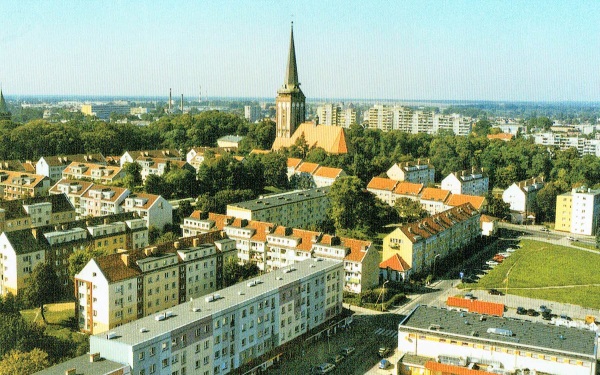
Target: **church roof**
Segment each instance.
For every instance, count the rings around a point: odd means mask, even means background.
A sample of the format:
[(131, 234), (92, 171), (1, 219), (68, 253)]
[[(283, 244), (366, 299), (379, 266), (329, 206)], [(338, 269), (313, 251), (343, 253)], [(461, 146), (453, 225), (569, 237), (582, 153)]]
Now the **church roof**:
[(346, 139), (346, 134), (344, 128), (335, 126), (316, 125), (312, 122), (303, 122), (296, 130), (290, 138), (278, 137), (276, 138), (272, 148), (273, 150), (277, 150), (294, 145), (294, 144), (303, 134), (309, 148), (320, 147), (324, 149), (327, 153), (334, 154), (347, 154), (349, 146)]
[(294, 88), (299, 86), (298, 78), (298, 74), (296, 61), (295, 48), (293, 34), (293, 23), (292, 25), (290, 37), (290, 43), (287, 67), (286, 71), (286, 75), (284, 84), (289, 88)]

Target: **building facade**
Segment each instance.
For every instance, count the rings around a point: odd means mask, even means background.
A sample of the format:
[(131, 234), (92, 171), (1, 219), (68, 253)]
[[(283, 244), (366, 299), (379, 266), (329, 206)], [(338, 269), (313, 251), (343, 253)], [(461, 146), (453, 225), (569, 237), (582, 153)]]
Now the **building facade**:
[(61, 156), (46, 156), (39, 159), (35, 165), (36, 173), (37, 174), (49, 177), (52, 185), (54, 184), (62, 178), (63, 171), (73, 162), (82, 163), (90, 163), (107, 166), (107, 162), (103, 155), (99, 153), (94, 154), (81, 154)]
[(396, 163), (386, 172), (388, 177), (393, 180), (399, 181), (403, 181), (427, 185), (435, 182), (435, 169), (433, 165), (429, 164), (429, 160), (422, 162), (420, 159), (416, 161)]
[(511, 215), (512, 221), (517, 223), (530, 222), (535, 219), (535, 214), (533, 211), (535, 201), (538, 191), (542, 189), (544, 185), (543, 178), (538, 177), (514, 183), (505, 190), (502, 195), (503, 202), (510, 204)]
[(79, 180), (91, 180), (100, 183), (110, 184), (125, 177), (125, 172), (122, 168), (115, 166), (107, 166), (90, 163), (84, 163), (72, 162), (62, 171), (62, 179)]
[(133, 374), (177, 374), (194, 375), (240, 373), (257, 366), (267, 367), (278, 354), (277, 349), (284, 344), (291, 345), (306, 333), (323, 326), (342, 312), (342, 262), (326, 260), (311, 260), (267, 274), (221, 290), (202, 299), (190, 301), (153, 316), (149, 316), (113, 329), (107, 334), (90, 336), (90, 351), (112, 361), (129, 365)]
[(14, 171), (0, 170), (0, 199), (8, 200), (21, 199), (29, 197), (36, 197), (47, 196), (50, 188), (50, 180), (48, 177), (36, 174)]
[(45, 197), (28, 198), (23, 200), (0, 201), (0, 232), (7, 232), (42, 226), (49, 225), (62, 224), (76, 220), (76, 213), (74, 208), (64, 193), (59, 195), (52, 195)]
[(441, 188), (450, 191), (454, 194), (460, 194), (484, 196), (488, 193), (489, 187), (489, 176), (481, 170), (474, 169), (467, 171), (452, 172), (441, 181)]
[(555, 229), (569, 232), (574, 234), (595, 235), (597, 232), (598, 222), (598, 218), (600, 214), (600, 190), (596, 189), (591, 189), (583, 186), (578, 188), (574, 188), (571, 192), (557, 196)]

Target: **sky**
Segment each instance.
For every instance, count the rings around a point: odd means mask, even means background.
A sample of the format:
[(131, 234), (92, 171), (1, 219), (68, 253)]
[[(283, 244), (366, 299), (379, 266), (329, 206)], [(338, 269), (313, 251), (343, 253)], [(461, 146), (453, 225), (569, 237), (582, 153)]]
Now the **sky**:
[(437, 1), (418, 0), (382, 1), (291, 1), (229, 0), (213, 1), (20, 1), (0, 0), (0, 82), (5, 95), (65, 95), (166, 96), (172, 87), (174, 97), (255, 97), (274, 98), (284, 79), (289, 44), (290, 24), (293, 20), (298, 71), (302, 89), (308, 99), (465, 100), (528, 101), (600, 101), (600, 1), (507, 0)]

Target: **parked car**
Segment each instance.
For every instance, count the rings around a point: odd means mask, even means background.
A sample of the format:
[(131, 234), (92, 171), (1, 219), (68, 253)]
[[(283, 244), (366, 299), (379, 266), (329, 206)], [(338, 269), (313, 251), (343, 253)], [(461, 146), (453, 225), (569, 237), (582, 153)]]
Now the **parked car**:
[(569, 236), (568, 235), (567, 240), (574, 242), (577, 242), (577, 239), (571, 236)]
[(546, 311), (542, 313), (542, 319), (545, 320), (551, 320), (552, 318), (552, 314), (550, 312)]
[(499, 264), (497, 261), (489, 260), (490, 261), (486, 261), (486, 264), (491, 267), (494, 267)]
[(524, 307), (517, 307), (517, 309), (516, 313), (520, 315), (524, 315), (528, 312), (527, 311)]
[(530, 316), (536, 316), (540, 314), (536, 311), (537, 310), (532, 309), (528, 309), (527, 311), (527, 315)]
[(491, 259), (494, 261), (499, 263), (503, 263), (501, 262), (506, 258), (500, 255), (496, 255)]
[(560, 317), (560, 318), (565, 320), (569, 321), (573, 320), (570, 317), (565, 314), (561, 314)]
[(474, 295), (471, 293), (466, 293), (464, 296), (464, 298), (469, 299), (475, 299)]
[(391, 365), (391, 363), (386, 359), (382, 359), (379, 363), (379, 369), (386, 369), (390, 367)]
[(502, 296), (503, 294), (504, 296), (504, 293), (496, 289), (489, 289), (489, 294)]
[(384, 346), (382, 347), (380, 347), (378, 351), (378, 355), (382, 358), (388, 356), (390, 353), (391, 355), (392, 350), (390, 347)]
[(512, 254), (509, 252), (499, 252), (501, 253), (496, 254), (505, 258), (509, 257)]
[(342, 355), (347, 356), (354, 352), (355, 350), (355, 348), (353, 347), (345, 347), (341, 349), (340, 352)]
[(336, 364), (342, 361), (346, 357), (342, 356), (344, 355), (338, 354), (330, 358), (331, 362), (332, 362)]
[(314, 373), (312, 374), (325, 374), (330, 372), (334, 370), (335, 369), (335, 365), (331, 363), (322, 363), (314, 367), (313, 368), (312, 372)]
[(539, 312), (542, 313), (547, 312), (545, 311), (550, 312), (552, 311), (545, 306), (546, 305), (541, 305), (539, 308)]
[(506, 249), (506, 252), (511, 253), (515, 252), (517, 249), (515, 248), (510, 248), (510, 247)]
[(540, 229), (540, 231), (545, 232), (549, 232), (550, 230), (548, 228), (544, 227)]

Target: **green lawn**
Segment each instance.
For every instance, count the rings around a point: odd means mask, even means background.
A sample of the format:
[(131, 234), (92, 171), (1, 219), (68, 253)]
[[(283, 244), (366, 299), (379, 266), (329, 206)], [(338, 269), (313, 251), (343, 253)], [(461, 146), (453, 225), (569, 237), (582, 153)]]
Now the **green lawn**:
[(71, 326), (71, 324), (74, 318), (74, 302), (69, 302), (67, 303), (59, 303), (46, 305), (46, 310), (45, 314), (48, 324), (45, 325), (39, 313), (40, 312), (39, 308), (34, 309), (22, 310), (21, 313), (25, 320), (32, 322), (36, 322), (41, 325), (45, 326), (45, 332), (49, 335), (62, 339), (68, 340), (74, 343), (75, 346), (83, 345), (87, 345), (88, 336), (79, 332)]
[(521, 240), (522, 248), (518, 250), (493, 269), (477, 283), (464, 285), (465, 288), (482, 289), (493, 288), (500, 289), (509, 293), (522, 296), (545, 299), (561, 302), (570, 303), (593, 308), (600, 308), (600, 273), (597, 268), (600, 263), (600, 253), (594, 253), (542, 242), (527, 240)]

